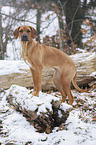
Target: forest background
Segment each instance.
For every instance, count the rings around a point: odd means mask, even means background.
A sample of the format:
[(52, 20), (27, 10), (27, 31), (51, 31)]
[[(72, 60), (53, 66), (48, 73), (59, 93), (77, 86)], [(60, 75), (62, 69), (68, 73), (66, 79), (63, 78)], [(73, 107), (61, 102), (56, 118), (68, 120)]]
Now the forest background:
[[(32, 26), (36, 29), (38, 33), (38, 37), (35, 39), (41, 43), (55, 47), (67, 53), (68, 54), (73, 54), (77, 52), (77, 48), (87, 49), (89, 51), (95, 51), (96, 49), (96, 1), (94, 0), (73, 0), (61, 0), (13, 0), (1, 0), (0, 3), (0, 59), (21, 59), (21, 51), (20, 44), (17, 45), (13, 37), (13, 32), (16, 27), (23, 24), (27, 24)], [(9, 44), (11, 44), (13, 56), (12, 58), (9, 54), (10, 52), (8, 51), (10, 46)]]

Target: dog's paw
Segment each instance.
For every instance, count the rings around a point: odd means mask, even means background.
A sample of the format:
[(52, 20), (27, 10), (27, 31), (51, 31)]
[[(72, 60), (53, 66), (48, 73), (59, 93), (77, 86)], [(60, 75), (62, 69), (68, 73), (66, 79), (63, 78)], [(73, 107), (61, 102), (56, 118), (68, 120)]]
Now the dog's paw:
[(31, 92), (33, 96), (35, 96), (36, 92), (37, 91), (33, 91)]
[(37, 96), (38, 98), (39, 95), (40, 94), (35, 91), (32, 91), (32, 95), (35, 96)]

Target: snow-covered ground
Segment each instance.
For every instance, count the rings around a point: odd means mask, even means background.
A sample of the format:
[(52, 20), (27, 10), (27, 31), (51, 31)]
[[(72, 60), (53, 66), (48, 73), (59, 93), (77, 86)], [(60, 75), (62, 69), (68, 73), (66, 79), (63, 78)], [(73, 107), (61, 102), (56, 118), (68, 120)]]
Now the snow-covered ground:
[[(85, 112), (81, 107), (76, 107), (76, 101), (74, 101), (73, 108), (65, 124), (66, 124), (67, 128), (59, 130), (57, 126), (50, 134), (42, 133), (38, 133), (34, 127), (23, 117), (23, 115), (15, 111), (14, 107), (10, 106), (6, 100), (6, 98), (9, 94), (15, 96), (16, 100), (13, 101), (20, 101), (18, 102), (22, 104), (22, 107), (29, 107), (27, 108), (33, 110), (35, 109), (37, 104), (42, 104), (41, 106), (41, 110), (38, 111), (42, 111), (42, 109), (46, 111), (46, 107), (47, 108), (51, 109), (50, 102), (53, 99), (57, 100), (61, 98), (60, 97), (59, 95), (56, 99), (55, 94), (55, 93), (48, 94), (40, 92), (39, 96), (38, 98), (31, 96), (33, 95), (29, 93), (29, 90), (23, 87), (14, 85), (10, 87), (12, 88), (0, 93), (0, 119), (2, 128), (0, 128), (1, 132), (0, 139), (1, 144), (3, 145), (7, 143), (13, 143), (17, 145), (24, 145), (28, 143), (32, 145), (32, 144), (37, 145), (71, 145), (95, 145), (96, 143), (96, 122), (92, 122), (92, 116), (94, 112), (94, 111), (91, 111), (87, 108)], [(92, 91), (90, 94), (84, 93), (78, 93), (74, 91), (73, 92), (77, 99), (85, 101), (85, 106), (87, 106), (87, 105), (91, 107), (95, 106), (95, 113), (96, 115), (96, 91)], [(65, 104), (61, 107), (71, 107), (65, 103), (62, 104)], [(36, 102), (36, 104), (32, 103), (32, 99), (34, 100), (35, 98)], [(92, 96), (94, 97), (89, 97)]]

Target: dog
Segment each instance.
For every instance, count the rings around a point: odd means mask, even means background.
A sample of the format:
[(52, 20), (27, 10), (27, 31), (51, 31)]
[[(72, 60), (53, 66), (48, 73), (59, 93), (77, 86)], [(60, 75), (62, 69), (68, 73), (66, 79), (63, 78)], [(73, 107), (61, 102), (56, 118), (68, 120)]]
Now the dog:
[(71, 80), (73, 83), (74, 87), (78, 90), (82, 92), (87, 92), (87, 91), (80, 88), (78, 86), (76, 83), (76, 77), (77, 73), (75, 65), (73, 61), (68, 55), (56, 48), (48, 46), (41, 44), (34, 40), (34, 39), (37, 35), (37, 31), (31, 26), (23, 25), (24, 26), (20, 26), (14, 30), (13, 34), (16, 40), (19, 36), (19, 38), (21, 42), (22, 52), (22, 56), (24, 60), (29, 66), (33, 77), (34, 89), (34, 96), (38, 96), (41, 89), (41, 81), (42, 69), (47, 67), (49, 68), (53, 68), (55, 71), (53, 78), (53, 81), (55, 85), (60, 92), (62, 96), (62, 102), (65, 102), (67, 96), (68, 96), (69, 104), (72, 105), (74, 99), (72, 95), (70, 85), (71, 87)]

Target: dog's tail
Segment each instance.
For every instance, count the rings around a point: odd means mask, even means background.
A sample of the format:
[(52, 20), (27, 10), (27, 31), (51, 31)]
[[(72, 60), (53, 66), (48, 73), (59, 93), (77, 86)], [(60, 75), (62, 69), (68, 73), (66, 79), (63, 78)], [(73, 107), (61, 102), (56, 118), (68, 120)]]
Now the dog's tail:
[(72, 82), (75, 88), (80, 91), (83, 92), (90, 93), (88, 92), (90, 91), (86, 90), (79, 88), (78, 84), (77, 86), (76, 80), (77, 72), (76, 72)]

